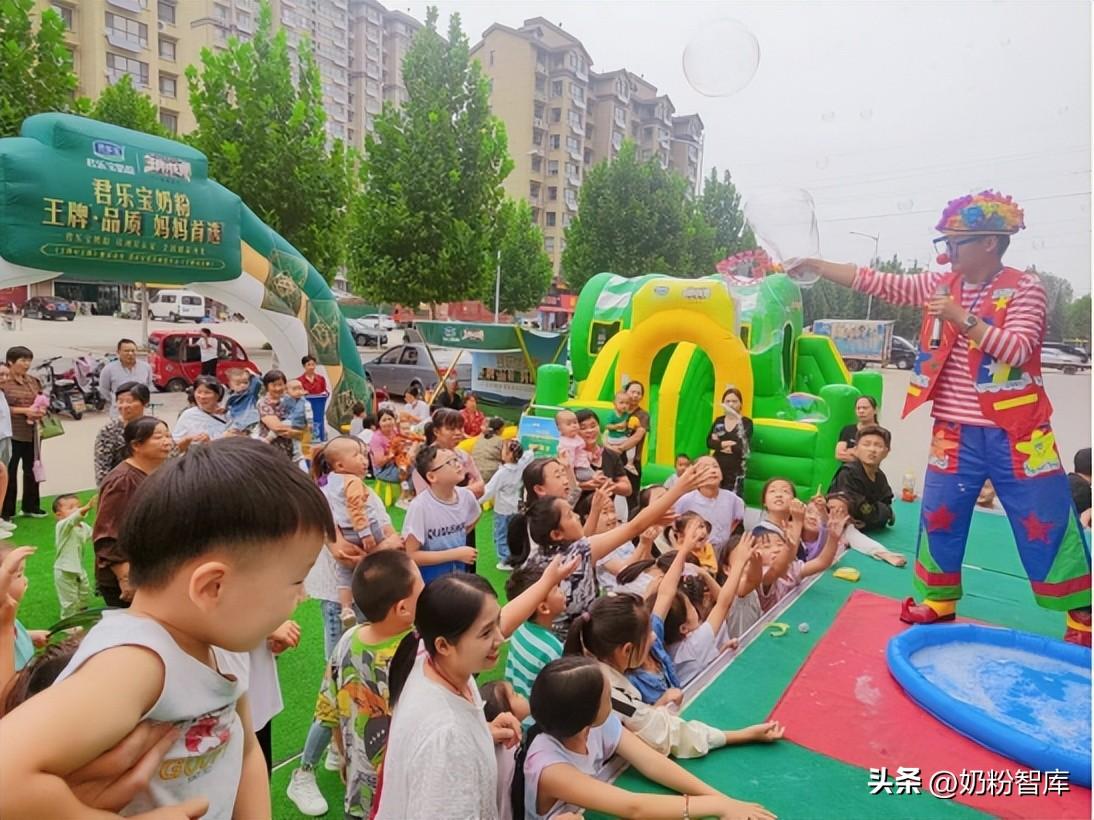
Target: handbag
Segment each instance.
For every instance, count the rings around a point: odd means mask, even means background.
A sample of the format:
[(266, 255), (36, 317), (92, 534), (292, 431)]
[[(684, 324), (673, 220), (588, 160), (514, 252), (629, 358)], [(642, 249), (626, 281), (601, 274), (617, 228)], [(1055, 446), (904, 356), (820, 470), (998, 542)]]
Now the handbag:
[(59, 415), (53, 412), (47, 412), (40, 421), (38, 427), (38, 436), (40, 440), (44, 440), (62, 435), (66, 433)]

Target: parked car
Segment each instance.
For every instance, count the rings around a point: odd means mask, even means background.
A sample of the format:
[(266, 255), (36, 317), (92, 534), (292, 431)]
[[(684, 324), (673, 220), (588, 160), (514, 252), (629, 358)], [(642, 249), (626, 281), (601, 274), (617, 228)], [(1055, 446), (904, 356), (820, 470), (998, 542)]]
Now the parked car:
[(1090, 354), (1082, 348), (1072, 344), (1053, 342), (1043, 342), (1041, 356), (1041, 363), (1044, 368), (1060, 369), (1065, 373), (1075, 373), (1081, 370), (1090, 370)]
[(907, 370), (912, 368), (918, 356), (918, 351), (915, 345), (904, 337), (893, 335), (889, 356), (889, 363), (902, 370)]
[(386, 347), (388, 343), (388, 336), (386, 331), (375, 325), (367, 323), (364, 317), (354, 319), (348, 319), (347, 321), (356, 344), (360, 347)]
[[(195, 341), (201, 336), (200, 331), (181, 331), (156, 331), (150, 334), (148, 362), (152, 369), (154, 386), (161, 391), (180, 392), (189, 388), (201, 373), (200, 350)], [(213, 336), (218, 342), (217, 379), (227, 386), (227, 371), (238, 367), (256, 374), (261, 374), (259, 367), (252, 361), (244, 348), (232, 338), (215, 332)]]
[(375, 327), (387, 332), (391, 332), (397, 329), (398, 325), (396, 321), (391, 315), (380, 313), (362, 315), (360, 319), (366, 326)]
[(28, 318), (45, 319), (64, 319), (68, 321), (73, 321), (77, 313), (76, 306), (72, 303), (62, 298), (50, 296), (36, 296), (28, 299), (24, 306), (24, 316)]
[(176, 322), (183, 320), (191, 320), (199, 323), (205, 319), (205, 300), (201, 295), (191, 291), (183, 290), (160, 290), (149, 303), (150, 313), (153, 319), (166, 320)]
[[(429, 348), (423, 343), (409, 343), (393, 347), (377, 357), (362, 362), (367, 374), (376, 388), (385, 390), (393, 396), (401, 398), (409, 387), (416, 386), (423, 391), (431, 389), (437, 385), (460, 351), (447, 348)], [(471, 380), (471, 351), (463, 351), (454, 372), (462, 389), (469, 389)]]

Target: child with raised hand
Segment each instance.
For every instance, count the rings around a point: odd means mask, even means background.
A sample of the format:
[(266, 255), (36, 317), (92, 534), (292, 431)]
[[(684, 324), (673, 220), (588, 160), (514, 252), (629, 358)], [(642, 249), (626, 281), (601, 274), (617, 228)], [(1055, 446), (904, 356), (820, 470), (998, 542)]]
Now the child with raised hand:
[(226, 400), (226, 413), (229, 418), (228, 432), (239, 435), (253, 435), (258, 427), (260, 419), (257, 407), (262, 381), (259, 376), (243, 368), (233, 368), (227, 371), (229, 389)]
[[(530, 693), (532, 684), (540, 670), (548, 662), (562, 656), (564, 646), (552, 630), (552, 623), (565, 609), (565, 599), (561, 587), (555, 586), (536, 607), (529, 619), (520, 625), (511, 636), (505, 670), (505, 677), (520, 696), (527, 697)], [(505, 585), (506, 599), (513, 600), (540, 580), (545, 570), (542, 564), (532, 564), (516, 569)]]
[(556, 415), (555, 422), (559, 434), (558, 445), (558, 454), (563, 463), (571, 467), (578, 482), (587, 482), (594, 478), (595, 473), (591, 466), (590, 458), (583, 439), (579, 436), (580, 426), (576, 414), (570, 410), (562, 409)]
[(680, 514), (673, 523), (669, 531), (669, 538), (670, 544), (674, 544), (683, 534), (686, 527), (692, 522), (697, 522), (701, 531), (699, 544), (692, 552), (701, 567), (715, 573), (718, 567), (714, 548), (710, 541), (711, 525), (696, 512), (690, 511)]
[(580, 519), (566, 500), (552, 496), (540, 497), (525, 513), (514, 517), (510, 531), (511, 546), (514, 538), (519, 539), (519, 555), (529, 555), (529, 539), (540, 546), (535, 560), (544, 561), (557, 554), (581, 558), (580, 568), (562, 585), (566, 599), (566, 610), (554, 623), (555, 633), (563, 639), (573, 619), (586, 611), (598, 595), (598, 583), (595, 570), (597, 564), (623, 543), (640, 536), (643, 531), (664, 519), (680, 496), (710, 479), (712, 470), (717, 469), (712, 461), (709, 467), (701, 463), (688, 469), (675, 487), (630, 520), (606, 532), (585, 536)]
[(86, 608), (90, 599), (90, 586), (83, 560), (92, 535), (92, 528), (83, 518), (94, 508), (97, 497), (93, 497), (87, 504), (81, 506), (78, 498), (70, 493), (56, 496), (51, 507), (57, 522), (55, 526), (55, 540), (56, 554), (53, 573), (55, 587), (60, 605), (60, 619), (67, 618)]
[[(368, 462), (362, 443), (354, 437), (338, 436), (313, 450), (311, 472), (314, 479), (319, 483), (330, 506), (334, 521), (345, 539), (367, 553), (377, 548), (385, 536), (379, 525), (370, 517), (368, 509), (371, 494), (364, 482)], [(352, 626), (356, 621), (351, 590), (352, 569), (340, 563), (335, 563), (335, 570), (342, 622), (345, 627)]]
[(429, 445), (420, 449), (415, 459), (415, 470), (428, 484), (428, 489), (417, 494), (407, 509), (403, 529), (406, 551), (419, 566), (426, 584), (447, 573), (473, 571), (478, 550), (468, 545), (468, 535), (474, 528), (481, 514), (480, 504), (470, 489), (459, 486), (465, 476), (463, 462), (454, 451)]
[[(746, 533), (729, 553), (728, 572), (725, 583), (720, 586), (713, 582), (717, 595), (709, 612), (703, 617), (691, 600), (682, 592), (677, 592), (664, 618), (664, 641), (672, 658), (680, 685), (685, 687), (715, 660), (730, 639), (728, 635), (723, 638), (723, 630), (732, 607), (738, 597), (742, 575), (754, 555), (752, 535)], [(703, 576), (710, 577), (704, 571)]]
[(645, 702), (625, 672), (640, 666), (648, 655), (652, 639), (649, 611), (639, 596), (622, 593), (599, 598), (575, 624), (566, 642), (566, 655), (585, 655), (597, 660), (607, 676), (611, 689), (612, 706), (625, 727), (658, 752), (680, 758), (701, 757), (722, 746), (751, 742), (771, 742), (782, 738), (784, 731), (779, 722), (771, 721), (739, 730), (722, 730), (696, 720), (685, 720), (667, 706), (653, 706)]
[[(737, 590), (737, 599), (729, 611), (724, 625), (718, 636), (719, 645), (723, 648), (730, 641), (738, 639), (745, 633), (760, 619), (762, 612), (758, 591), (764, 572), (762, 558), (755, 548), (755, 542), (753, 537), (748, 559), (741, 572)], [(715, 577), (715, 582), (724, 588), (733, 570), (734, 552), (745, 535), (741, 535), (732, 537), (726, 548), (719, 553), (719, 570)]]
[(34, 654), (35, 647), (34, 642), (36, 635), (26, 629), (17, 618), (18, 609), (28, 585), (25, 573), (25, 561), (36, 551), (36, 547), (13, 547), (0, 545), (0, 693), (4, 690), (13, 677), (29, 663)]
[[(533, 687), (530, 705), (535, 724), (518, 759), (520, 766), (513, 785), (513, 814), (531, 819), (558, 817), (561, 812), (587, 810), (614, 816), (673, 820), (682, 817), (752, 818), (756, 820), (772, 820), (775, 816), (758, 804), (746, 803), (723, 795), (650, 747), (624, 727), (613, 710), (613, 691), (599, 664), (590, 658), (568, 657), (547, 665)], [(629, 792), (609, 782), (607, 763), (617, 754), (647, 778), (677, 794), (657, 795)]]
[[(412, 629), (418, 599), (424, 587), (418, 566), (403, 552), (396, 550), (379, 550), (362, 559), (353, 574), (353, 595), (366, 620), (365, 624), (346, 632), (331, 655), (316, 706), (316, 719), (333, 730), (334, 742), (342, 756), (345, 791), (344, 811), (347, 817), (368, 817), (377, 783), (377, 774), (386, 746), (391, 717), (389, 678), (391, 663), (402, 640)], [(293, 775), (294, 780), (307, 778), (299, 768)]]
[(504, 712), (488, 724), (473, 676), (496, 665), (502, 641), (530, 616), (538, 604), (578, 565), (576, 560), (552, 559), (539, 581), (501, 608), (493, 588), (481, 576), (465, 573), (447, 574), (428, 584), (419, 597), (415, 618), (416, 632), (404, 637), (390, 665), (389, 682), (393, 710), (377, 814), (380, 820), (445, 817), (494, 819), (498, 817), (496, 744), (515, 746), (521, 735), (520, 721)]
[(492, 499), (494, 503), (493, 516), (494, 520), (493, 527), (495, 549), (498, 560), (497, 569), (504, 571), (511, 571), (508, 530), (511, 519), (518, 513), (522, 488), (522, 472), (535, 455), (530, 448), (526, 453), (516, 439), (503, 442), (501, 450), (501, 464), (487, 483), (480, 504)]
[(326, 501), (311, 480), (274, 449), (250, 439), (235, 438), (211, 443), (165, 465), (143, 483), (120, 529), (120, 544), (128, 558), (135, 592), (130, 609), (110, 611), (86, 635), (70, 664), (55, 683), (0, 720), (0, 734), (10, 740), (0, 746), (0, 782), (21, 784), (0, 792), (0, 816), (32, 818), (116, 816), (88, 809), (62, 779), (123, 739), (143, 719), (176, 725), (181, 734), (146, 790), (122, 811), (130, 816), (174, 806), (175, 815), (163, 810), (158, 816), (263, 818), (272, 814), (265, 764), (250, 724), (249, 708), (239, 682), (221, 675), (218, 651), (247, 652), (259, 644), (290, 616), (301, 595), (304, 579), (324, 542), (336, 534)]
[(829, 513), (825, 545), (817, 556), (807, 561), (796, 558), (797, 539), (791, 540), (795, 534), (800, 537), (801, 523), (804, 518), (804, 507), (798, 499), (793, 499), (792, 523), (788, 534), (765, 527), (757, 527), (753, 532), (756, 548), (763, 562), (764, 570), (758, 593), (762, 611), (767, 612), (808, 578), (823, 571), (833, 564), (848, 519), (847, 515), (838, 511)]

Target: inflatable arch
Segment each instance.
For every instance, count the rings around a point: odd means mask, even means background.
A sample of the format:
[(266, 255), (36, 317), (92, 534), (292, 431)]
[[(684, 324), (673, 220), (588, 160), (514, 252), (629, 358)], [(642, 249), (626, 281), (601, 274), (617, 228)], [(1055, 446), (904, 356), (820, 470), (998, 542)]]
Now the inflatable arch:
[(358, 400), (371, 407), (372, 395), (352, 337), (326, 281), (295, 248), (260, 220), (236, 195), (209, 178), (206, 155), (184, 144), (76, 116), (50, 113), (32, 116), (23, 122), (19, 137), (0, 139), (0, 288), (50, 279), (64, 272), (123, 282), (152, 281), (181, 285), (216, 300), (244, 316), (267, 337), (279, 361), (292, 369), (304, 354), (315, 356), (331, 390), (325, 420), (336, 428), (349, 419), (351, 406)]

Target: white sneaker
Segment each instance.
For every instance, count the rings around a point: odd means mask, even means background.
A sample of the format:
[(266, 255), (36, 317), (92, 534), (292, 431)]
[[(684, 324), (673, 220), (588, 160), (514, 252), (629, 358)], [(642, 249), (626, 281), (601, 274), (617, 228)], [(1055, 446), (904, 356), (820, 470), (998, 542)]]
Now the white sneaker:
[(292, 773), (290, 783), (287, 789), (287, 795), (301, 813), (307, 816), (321, 816), (328, 812), (328, 804), (317, 786), (314, 771), (298, 768)]
[(510, 564), (503, 561), (499, 561), (496, 565), (496, 569), (500, 571), (507, 572), (512, 572), (514, 568)]
[(5, 530), (0, 530), (0, 540), (8, 539), (13, 537), (13, 532)]
[(0, 519), (0, 531), (4, 531), (11, 532), (17, 529), (17, 525), (11, 522), (4, 519)]
[(343, 764), (343, 757), (339, 752), (332, 742), (328, 748), (324, 766), (329, 771), (336, 772), (340, 772)]

